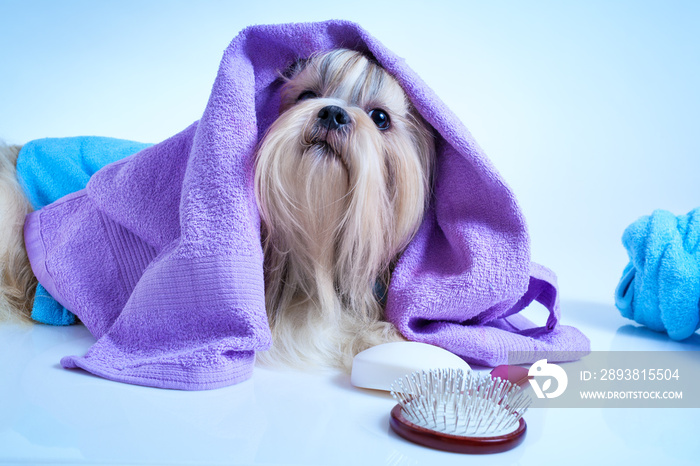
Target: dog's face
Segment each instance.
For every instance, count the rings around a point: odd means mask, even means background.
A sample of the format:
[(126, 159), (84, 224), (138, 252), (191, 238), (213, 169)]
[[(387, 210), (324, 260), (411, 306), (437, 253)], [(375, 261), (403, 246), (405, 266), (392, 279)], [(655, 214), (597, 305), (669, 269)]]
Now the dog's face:
[[(280, 116), (270, 127), (259, 148), (256, 169), (256, 194), (265, 231), (266, 246), (281, 251), (296, 251), (294, 263), (313, 275), (313, 268), (318, 266), (335, 271), (337, 276), (351, 277), (357, 286), (373, 283), (377, 276), (410, 240), (421, 221), (429, 192), (434, 146), (432, 134), (412, 107), (398, 83), (378, 65), (357, 52), (346, 50), (333, 50), (296, 65), (282, 89)], [(302, 260), (302, 254), (313, 260)]]

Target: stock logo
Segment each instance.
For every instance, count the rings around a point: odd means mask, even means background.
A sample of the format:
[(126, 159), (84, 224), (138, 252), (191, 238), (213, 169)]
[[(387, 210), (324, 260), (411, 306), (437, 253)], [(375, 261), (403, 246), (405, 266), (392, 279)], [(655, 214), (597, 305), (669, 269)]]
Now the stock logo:
[[(535, 393), (538, 398), (555, 398), (561, 395), (566, 389), (568, 382), (568, 378), (566, 372), (559, 366), (555, 364), (547, 363), (547, 359), (543, 359), (534, 363), (529, 369), (528, 374), (531, 377), (529, 381)], [(556, 380), (556, 385), (552, 391), (552, 380)], [(543, 381), (541, 387), (538, 379)]]

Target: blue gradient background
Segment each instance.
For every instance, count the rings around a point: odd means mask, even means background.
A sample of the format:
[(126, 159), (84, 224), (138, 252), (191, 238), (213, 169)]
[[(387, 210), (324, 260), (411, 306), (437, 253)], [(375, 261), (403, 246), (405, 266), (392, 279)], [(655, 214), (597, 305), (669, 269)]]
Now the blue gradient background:
[(157, 143), (198, 119), (204, 108), (223, 50), (240, 29), (252, 24), (344, 18), (357, 21), (408, 62), (464, 121), (518, 196), (531, 229), (533, 259), (554, 269), (559, 275), (562, 295), (570, 300), (612, 304), (612, 293), (627, 259), (619, 239), (627, 224), (659, 207), (681, 215), (700, 204), (700, 154), (698, 138), (700, 122), (700, 2), (450, 2), (298, 1), (288, 2), (28, 1), (0, 1), (0, 138), (15, 144), (46, 136), (103, 135)]

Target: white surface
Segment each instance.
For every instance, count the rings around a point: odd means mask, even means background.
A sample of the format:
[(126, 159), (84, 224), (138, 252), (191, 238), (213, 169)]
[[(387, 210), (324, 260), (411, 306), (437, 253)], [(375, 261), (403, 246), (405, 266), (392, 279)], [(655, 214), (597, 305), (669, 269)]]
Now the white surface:
[[(436, 451), (410, 444), (393, 433), (389, 426), (389, 412), (395, 403), (388, 393), (351, 387), (348, 375), (332, 372), (307, 373), (256, 368), (253, 378), (239, 385), (213, 391), (189, 392), (155, 389), (111, 382), (79, 371), (63, 370), (58, 363), (62, 355), (83, 354), (94, 340), (82, 326), (57, 328), (40, 325), (24, 327), (0, 325), (0, 463), (31, 464), (152, 464), (385, 465), (542, 464), (654, 464), (695, 465), (700, 455), (696, 429), (699, 409), (530, 409), (525, 417), (529, 428), (524, 443), (514, 450), (497, 455), (474, 457)], [(591, 337), (594, 350), (700, 350), (700, 334), (682, 343), (673, 342), (659, 334), (629, 324), (610, 306), (576, 302), (564, 303), (569, 323), (575, 324)]]
[(428, 371), (432, 369), (460, 369), (465, 372), (471, 369), (465, 361), (454, 354), (440, 347), (423, 343), (407, 342), (393, 342), (375, 346), (359, 353), (354, 357), (353, 361), (350, 381), (353, 386), (361, 388), (390, 391), (393, 383), (399, 378), (417, 371)]
[[(157, 142), (185, 128), (202, 114), (224, 48), (240, 29), (251, 24), (343, 18), (355, 20), (407, 61), (467, 125), (518, 197), (531, 230), (533, 259), (555, 269), (561, 282), (563, 322), (581, 327), (597, 350), (699, 349), (699, 335), (679, 344), (622, 319), (612, 305), (613, 290), (627, 260), (619, 239), (627, 224), (659, 207), (681, 214), (700, 205), (700, 137), (700, 61), (700, 2), (549, 2), (288, 1), (282, 2), (0, 1), (0, 138), (17, 143), (48, 136), (101, 135)], [(347, 376), (334, 373), (312, 374), (256, 369), (253, 379), (237, 386), (209, 392), (180, 392), (123, 385), (58, 367), (61, 356), (84, 353), (93, 341), (84, 328), (0, 327), (0, 463), (47, 464), (303, 464), (307, 465), (594, 464), (698, 464), (700, 453), (696, 436), (700, 410), (576, 410), (530, 410), (526, 442), (515, 450), (493, 457), (470, 457), (428, 450), (399, 439), (387, 426), (392, 399), (386, 394), (351, 387)], [(544, 323), (545, 312), (529, 311)]]

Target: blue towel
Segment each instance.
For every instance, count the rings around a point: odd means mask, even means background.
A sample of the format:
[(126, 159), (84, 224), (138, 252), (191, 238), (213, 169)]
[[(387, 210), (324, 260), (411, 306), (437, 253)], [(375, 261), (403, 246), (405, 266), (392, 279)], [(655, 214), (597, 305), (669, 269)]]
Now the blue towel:
[(696, 208), (686, 215), (676, 217), (672, 213), (661, 210), (654, 211), (651, 216), (642, 217), (627, 228), (623, 235), (623, 243), (628, 252), (630, 260), (616, 289), (616, 304), (622, 315), (657, 331), (665, 331), (673, 340), (682, 340), (692, 335), (700, 326), (700, 208)]
[[(73, 137), (69, 138), (50, 138), (31, 141), (23, 146), (17, 159), (17, 173), (19, 181), (33, 208), (37, 210), (53, 202), (66, 195), (83, 189), (92, 175), (104, 166), (133, 154), (151, 145), (131, 141), (101, 137)], [(31, 317), (38, 322), (54, 325), (69, 325), (76, 322), (76, 317), (53, 299), (40, 283), (37, 288)]]

